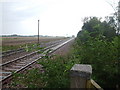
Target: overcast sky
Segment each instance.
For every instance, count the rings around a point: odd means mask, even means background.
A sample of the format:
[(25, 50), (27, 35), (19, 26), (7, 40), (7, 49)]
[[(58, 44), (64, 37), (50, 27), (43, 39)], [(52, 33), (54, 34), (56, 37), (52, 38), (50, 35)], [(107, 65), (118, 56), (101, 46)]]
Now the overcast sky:
[(95, 16), (100, 17), (109, 16), (114, 12), (113, 8), (106, 2), (112, 3), (114, 7), (116, 5), (113, 3), (117, 3), (119, 1), (117, 0), (0, 0), (0, 28), (2, 32), (3, 35), (10, 34), (29, 35), (37, 35), (38, 25), (37, 23), (39, 18), (40, 22), (40, 35), (60, 36), (64, 36), (68, 35), (69, 36), (73, 35), (77, 35), (78, 31), (82, 29), (81, 28), (83, 24), (82, 19), (87, 16)]

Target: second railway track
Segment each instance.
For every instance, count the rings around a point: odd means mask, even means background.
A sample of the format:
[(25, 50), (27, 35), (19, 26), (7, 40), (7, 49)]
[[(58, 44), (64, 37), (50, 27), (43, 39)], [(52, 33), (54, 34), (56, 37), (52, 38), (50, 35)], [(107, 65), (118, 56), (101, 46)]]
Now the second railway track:
[(58, 41), (54, 41), (46, 43), (42, 43), (38, 46), (35, 45), (35, 46), (24, 48), (20, 48), (15, 50), (11, 50), (4, 52), (3, 51), (0, 55), (0, 58), (2, 58), (2, 62), (0, 62), (0, 64), (5, 63), (9, 61), (24, 55), (31, 53), (31, 51), (28, 52), (27, 50), (28, 48), (32, 48), (32, 49), (36, 50), (36, 48), (42, 48), (47, 47), (53, 45), (57, 43), (61, 43), (59, 42), (64, 41), (66, 40), (56, 40)]
[(11, 76), (12, 78), (13, 72), (16, 73), (17, 73), (23, 70), (29, 66), (34, 63), (41, 58), (46, 55), (46, 52), (50, 50), (49, 54), (50, 53), (52, 53), (53, 52), (67, 43), (72, 40), (74, 39), (72, 37), (71, 39), (65, 40), (58, 43), (55, 43), (43, 49), (43, 53), (39, 54), (41, 53), (37, 53), (41, 50), (36, 51), (20, 57), (13, 60), (12, 60), (0, 65), (0, 68), (2, 68), (0, 72), (0, 83), (3, 84), (7, 82), (7, 78), (8, 80)]

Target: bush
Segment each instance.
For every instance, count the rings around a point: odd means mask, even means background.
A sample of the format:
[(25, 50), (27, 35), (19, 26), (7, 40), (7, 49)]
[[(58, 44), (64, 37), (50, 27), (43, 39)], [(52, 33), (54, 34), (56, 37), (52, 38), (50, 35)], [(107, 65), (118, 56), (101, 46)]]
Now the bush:
[(44, 58), (44, 59), (39, 61), (39, 63), (43, 65), (45, 70), (45, 73), (42, 74), (41, 78), (43, 82), (46, 82), (46, 86), (44, 87), (49, 88), (68, 88), (70, 87), (70, 83), (69, 78), (70, 80), (69, 76), (69, 72), (71, 68), (71, 67), (77, 62), (72, 59), (74, 57), (68, 57), (56, 56), (58, 57), (53, 58), (55, 57), (50, 57)]
[(76, 46), (78, 47), (75, 47), (77, 51), (76, 54), (80, 55), (79, 56), (79, 60), (80, 58), (81, 63), (86, 64), (91, 64), (93, 68), (93, 77), (98, 83), (102, 87), (111, 87), (115, 88), (118, 83), (120, 86), (120, 80), (118, 80), (119, 76), (120, 76), (120, 72), (118, 71), (120, 68), (120, 56), (118, 52), (120, 52), (117, 50), (120, 50), (120, 37), (118, 36), (115, 37), (111, 40), (113, 41), (109, 41), (105, 39), (101, 39), (102, 36), (98, 36), (100, 37), (92, 38), (94, 37), (88, 37), (90, 38), (86, 41), (85, 42), (81, 40), (77, 39), (77, 44)]

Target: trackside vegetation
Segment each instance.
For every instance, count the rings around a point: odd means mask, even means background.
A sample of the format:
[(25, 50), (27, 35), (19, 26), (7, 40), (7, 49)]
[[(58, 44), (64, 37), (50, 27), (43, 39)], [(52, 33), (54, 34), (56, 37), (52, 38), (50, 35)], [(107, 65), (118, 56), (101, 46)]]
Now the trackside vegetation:
[[(41, 70), (37, 69), (28, 70), (27, 73), (23, 74), (15, 74), (12, 82), (10, 85), (10, 87), (18, 87), (18, 84), (20, 87), (27, 88), (69, 88), (70, 86), (70, 79), (69, 74), (70, 76), (70, 70), (74, 64), (88, 64), (92, 65), (93, 70), (92, 79), (93, 79), (103, 88), (115, 88), (120, 86), (120, 80), (119, 78), (120, 74), (119, 69), (120, 71), (120, 53), (119, 55), (120, 49), (120, 38), (119, 34), (117, 34), (114, 27), (113, 27), (105, 21), (101, 22), (99, 18), (95, 17), (90, 17), (84, 24), (82, 29), (78, 34), (75, 40), (73, 45), (71, 47), (70, 53), (67, 55), (63, 57), (64, 56), (53, 56), (55, 55), (50, 56), (46, 56), (39, 60), (38, 63), (39, 64), (43, 66), (43, 68), (42, 68), (44, 72), (40, 72), (40, 71)], [(104, 24), (105, 23), (108, 25), (106, 29), (106, 26)], [(109, 29), (111, 29), (110, 31), (109, 33)], [(112, 34), (111, 32), (112, 30)]]
[(119, 73), (120, 67), (120, 53), (119, 55), (120, 49), (120, 37), (118, 33), (116, 33), (116, 29), (110, 23), (110, 19), (109, 21), (105, 21), (101, 22), (101, 20), (99, 18), (95, 17), (90, 17), (85, 21), (81, 31), (80, 30), (77, 36), (75, 50), (76, 48), (76, 55), (78, 55), (78, 57), (81, 63), (86, 64), (91, 64), (93, 68), (93, 77), (92, 77), (101, 87), (106, 88), (115, 88), (119, 86), (120, 86), (120, 80), (118, 79), (120, 75), (120, 71)]
[[(93, 70), (92, 79), (93, 79), (103, 88), (115, 88), (120, 86), (120, 80), (119, 78), (120, 74), (119, 69), (120, 71), (120, 53), (119, 55), (120, 49), (120, 38), (119, 34), (116, 33), (115, 28), (110, 25), (109, 22), (103, 21), (102, 23), (99, 18), (95, 17), (90, 17), (84, 24), (81, 31), (80, 30), (75, 40), (73, 45), (71, 47), (70, 53), (67, 55), (63, 57), (64, 56), (56, 56), (54, 55), (50, 56), (46, 56), (39, 60), (38, 63), (39, 64), (43, 66), (43, 72), (40, 71), (40, 69), (32, 69), (27, 71), (27, 73), (19, 74), (15, 74), (13, 79), (10, 85), (10, 87), (14, 87), (32, 88), (69, 88), (70, 86), (70, 79), (69, 74), (70, 76), (70, 70), (74, 64), (88, 64), (92, 65)], [(107, 28), (106, 26), (107, 24)], [(111, 32), (112, 30), (112, 34)]]
[(71, 72), (69, 72), (71, 68), (74, 64), (79, 63), (79, 59), (75, 58), (75, 56), (74, 55), (68, 56), (63, 56), (65, 57), (53, 55), (51, 56), (46, 56), (42, 58), (42, 59), (38, 61), (38, 64), (43, 65), (42, 71), (42, 73), (40, 69), (36, 68), (29, 70), (26, 72), (22, 74), (23, 73), (19, 74), (15, 74), (13, 75), (13, 79), (9, 85), (9, 87), (14, 88), (69, 88), (70, 86), (70, 76), (69, 78), (70, 73)]

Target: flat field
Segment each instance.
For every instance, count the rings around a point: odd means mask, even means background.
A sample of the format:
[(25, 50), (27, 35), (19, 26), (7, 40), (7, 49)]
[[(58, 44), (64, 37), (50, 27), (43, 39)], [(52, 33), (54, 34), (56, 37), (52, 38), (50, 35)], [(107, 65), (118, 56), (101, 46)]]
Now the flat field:
[[(0, 37), (0, 40), (2, 40), (2, 44), (0, 46), (1, 50), (4, 51), (15, 49), (22, 47), (25, 47), (23, 46), (30, 44), (28, 45), (33, 44), (37, 44), (38, 40), (37, 42), (38, 38), (36, 37)], [(39, 40), (40, 43), (44, 43), (53, 41), (65, 39), (65, 37), (40, 37)]]

